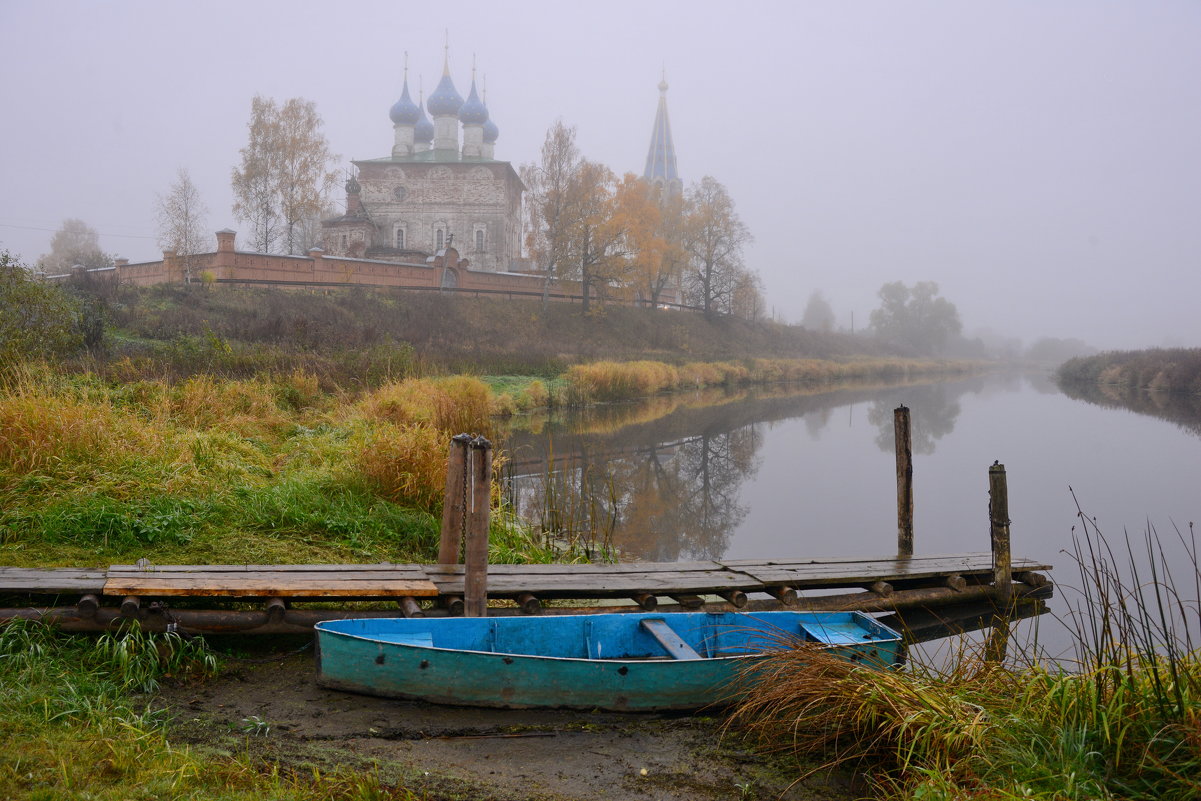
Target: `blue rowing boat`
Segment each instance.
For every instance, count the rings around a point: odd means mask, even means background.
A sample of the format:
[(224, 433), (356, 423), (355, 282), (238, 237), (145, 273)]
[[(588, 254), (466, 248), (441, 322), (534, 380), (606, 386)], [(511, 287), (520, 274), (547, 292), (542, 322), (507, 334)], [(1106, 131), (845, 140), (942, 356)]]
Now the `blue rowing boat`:
[(742, 667), (790, 644), (809, 643), (855, 662), (880, 667), (898, 665), (902, 658), (901, 635), (863, 613), (773, 611), (756, 613), (630, 613), (525, 617), (349, 619), (317, 623), (317, 681), (321, 686), (365, 694), (447, 704), (515, 708), (554, 707), (627, 711), (691, 709), (731, 701), (738, 693), (736, 681)]

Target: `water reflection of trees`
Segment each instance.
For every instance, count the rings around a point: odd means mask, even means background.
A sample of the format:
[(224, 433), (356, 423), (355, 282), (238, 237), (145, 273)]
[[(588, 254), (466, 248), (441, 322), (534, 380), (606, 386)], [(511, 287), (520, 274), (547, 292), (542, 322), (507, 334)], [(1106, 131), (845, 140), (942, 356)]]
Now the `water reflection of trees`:
[(517, 493), (527, 516), (537, 521), (547, 534), (565, 539), (589, 551), (598, 551), (609, 545), (625, 556), (654, 561), (674, 561), (719, 558), (728, 547), (729, 539), (747, 513), (747, 506), (739, 501), (739, 490), (744, 480), (755, 473), (760, 434), (756, 423), (728, 431), (707, 433), (677, 441), (653, 444), (624, 454), (602, 453), (585, 445), (574, 452), (569, 462), (548, 475), (531, 477)]
[(1100, 385), (1096, 384), (1058, 381), (1059, 387), (1066, 396), (1107, 408), (1119, 408), (1169, 421), (1191, 434), (1201, 437), (1201, 395), (1156, 391), (1121, 385)]
[(743, 485), (755, 475), (767, 426), (774, 421), (803, 417), (808, 434), (816, 440), (829, 425), (835, 410), (858, 403), (870, 403), (869, 420), (879, 428), (878, 444), (889, 452), (893, 449), (892, 410), (903, 402), (912, 408), (914, 450), (931, 454), (937, 440), (952, 430), (960, 410), (957, 398), (966, 391), (979, 391), (983, 383), (973, 380), (946, 383), (893, 386), (864, 385), (839, 388), (784, 388), (703, 398), (674, 397), (621, 408), (601, 407), (579, 416), (546, 424), (546, 430), (509, 432), (502, 445), (509, 458), (510, 494), (519, 514), (556, 536), (593, 551), (614, 545), (624, 558), (661, 561), (720, 559), (749, 510), (740, 499)]
[(934, 453), (937, 441), (952, 432), (961, 411), (958, 398), (966, 391), (962, 381), (954, 384), (939, 384), (907, 387), (903, 393), (890, 393), (889, 397), (875, 400), (868, 411), (868, 421), (877, 428), (876, 443), (881, 450), (892, 452), (895, 448), (894, 409), (903, 404), (910, 407), (912, 452), (925, 455)]

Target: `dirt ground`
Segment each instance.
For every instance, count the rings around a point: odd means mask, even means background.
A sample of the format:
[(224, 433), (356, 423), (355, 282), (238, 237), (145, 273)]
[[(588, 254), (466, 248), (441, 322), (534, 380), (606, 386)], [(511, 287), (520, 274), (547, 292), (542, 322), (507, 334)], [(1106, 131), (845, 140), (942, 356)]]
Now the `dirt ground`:
[(330, 768), (338, 765), (377, 769), (385, 784), (403, 786), (432, 801), (455, 799), (510, 801), (617, 801), (621, 799), (653, 799), (657, 801), (700, 801), (734, 799), (846, 800), (855, 797), (846, 777), (822, 773), (794, 785), (801, 769), (792, 758), (767, 758), (747, 748), (735, 737), (722, 737), (720, 716), (625, 714), (551, 710), (516, 711), (448, 707), (355, 695), (318, 687), (315, 682), (312, 649), (273, 662), (233, 662), (220, 678), (198, 685), (165, 688), (158, 698), (172, 711), (171, 740), (224, 753), (254, 753), (287, 766)]

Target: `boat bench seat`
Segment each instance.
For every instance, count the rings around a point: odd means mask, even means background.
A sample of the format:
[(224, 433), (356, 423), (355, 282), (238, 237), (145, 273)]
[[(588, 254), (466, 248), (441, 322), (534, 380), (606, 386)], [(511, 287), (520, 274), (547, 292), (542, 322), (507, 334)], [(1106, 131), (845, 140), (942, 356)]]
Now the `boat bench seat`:
[(660, 618), (641, 619), (640, 624), (643, 629), (653, 636), (672, 658), (682, 660), (690, 660), (701, 659), (701, 656)]

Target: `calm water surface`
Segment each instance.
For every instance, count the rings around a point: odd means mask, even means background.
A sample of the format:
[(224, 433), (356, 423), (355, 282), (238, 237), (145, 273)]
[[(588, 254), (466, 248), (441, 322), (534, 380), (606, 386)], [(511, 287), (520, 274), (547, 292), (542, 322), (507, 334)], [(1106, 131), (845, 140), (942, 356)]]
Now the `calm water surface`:
[[(1190, 521), (1201, 519), (1201, 409), (1179, 408), (1169, 399), (1142, 398), (1139, 412), (1113, 404), (1101, 395), (1087, 400), (1069, 398), (1045, 375), (990, 375), (934, 383), (813, 390), (776, 388), (737, 395), (678, 396), (596, 409), (579, 416), (531, 423), (534, 431), (513, 430), (504, 444), (511, 457), (512, 495), (521, 513), (537, 523), (546, 521), (548, 492), (564, 524), (598, 540), (608, 537), (626, 559), (662, 561), (795, 557), (880, 556), (896, 551), (896, 514), (893, 409), (902, 403), (912, 408), (915, 498), (915, 551), (920, 555), (989, 550), (988, 467), (996, 460), (1007, 466), (1014, 555), (1052, 563), (1057, 584), (1079, 582), (1070, 553), (1074, 528), (1080, 530), (1076, 502), (1115, 544), (1126, 530), (1140, 539), (1150, 524), (1162, 535), (1169, 563), (1183, 564), (1184, 555), (1173, 526), (1188, 537)], [(1184, 572), (1192, 588), (1193, 571)]]

